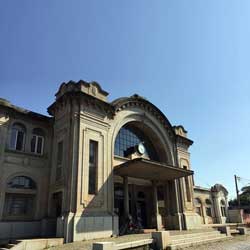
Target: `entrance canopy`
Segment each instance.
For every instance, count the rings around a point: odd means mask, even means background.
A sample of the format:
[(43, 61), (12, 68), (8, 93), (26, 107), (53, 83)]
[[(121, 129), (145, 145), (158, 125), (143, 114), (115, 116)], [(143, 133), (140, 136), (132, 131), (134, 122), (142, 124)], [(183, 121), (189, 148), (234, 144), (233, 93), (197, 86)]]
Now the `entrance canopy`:
[(115, 175), (131, 177), (144, 179), (148, 180), (152, 180), (164, 181), (176, 179), (187, 176), (192, 175), (193, 175), (193, 171), (180, 168), (153, 161), (141, 158), (138, 158), (131, 160), (114, 167), (114, 173)]

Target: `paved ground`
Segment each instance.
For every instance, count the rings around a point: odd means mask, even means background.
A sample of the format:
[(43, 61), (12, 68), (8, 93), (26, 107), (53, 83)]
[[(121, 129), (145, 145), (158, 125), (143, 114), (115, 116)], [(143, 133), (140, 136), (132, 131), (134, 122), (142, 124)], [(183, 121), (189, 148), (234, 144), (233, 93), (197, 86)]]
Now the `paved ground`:
[(186, 248), (184, 249), (189, 250), (250, 250), (250, 235), (246, 235), (248, 236), (235, 236), (233, 239), (219, 242), (215, 243), (198, 246)]
[[(185, 250), (250, 250), (250, 235), (246, 235), (248, 236), (236, 236), (233, 238), (229, 240), (222, 241), (220, 242), (207, 244), (193, 247), (185, 248)], [(51, 248), (48, 250), (92, 250), (92, 244), (94, 240), (93, 241), (89, 241), (77, 242), (71, 243), (56, 247)], [(109, 238), (108, 241), (125, 242), (131, 240), (136, 240), (146, 238), (151, 236), (149, 235), (142, 234), (139, 234), (135, 235), (128, 235), (117, 238)], [(107, 241), (107, 239), (101, 239), (97, 241)]]
[(151, 235), (149, 234), (133, 234), (131, 235), (127, 235), (118, 237), (101, 239), (97, 240), (92, 240), (77, 242), (66, 244), (64, 244), (64, 245), (51, 248), (48, 249), (50, 250), (92, 250), (92, 243), (95, 242), (115, 241), (117, 243), (123, 243), (125, 242), (138, 240), (142, 239), (151, 238)]

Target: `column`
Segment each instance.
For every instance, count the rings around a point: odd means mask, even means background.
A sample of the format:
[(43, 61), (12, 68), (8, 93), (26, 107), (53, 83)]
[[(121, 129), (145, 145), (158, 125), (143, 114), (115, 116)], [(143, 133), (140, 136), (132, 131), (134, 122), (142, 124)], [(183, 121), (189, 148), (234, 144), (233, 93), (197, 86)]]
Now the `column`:
[(172, 196), (173, 197), (172, 201), (174, 205), (174, 228), (178, 230), (182, 230), (183, 228), (182, 218), (182, 214), (180, 210), (180, 195), (179, 197), (180, 192), (179, 188), (179, 184), (178, 180), (172, 180), (171, 183), (172, 187), (171, 189), (173, 193)]
[(202, 199), (201, 203), (202, 217), (204, 224), (208, 224), (208, 221), (206, 211), (206, 204)]
[(156, 223), (157, 231), (158, 231), (162, 229), (161, 221), (161, 217), (159, 213), (158, 202), (157, 190), (157, 186), (155, 181), (152, 182), (153, 190), (153, 198), (155, 213)]
[(169, 198), (168, 185), (166, 182), (164, 185), (164, 198), (165, 214), (164, 222), (165, 224), (165, 230), (169, 229), (170, 225), (169, 220), (169, 216), (170, 212), (169, 207), (170, 202), (168, 200)]
[(217, 195), (214, 195), (213, 197), (213, 201), (214, 211), (216, 219), (216, 223), (220, 224), (222, 223), (221, 212), (220, 203), (218, 198)]
[(165, 206), (166, 214), (168, 217), (170, 214), (170, 203), (171, 205), (170, 199), (169, 184), (167, 181), (164, 186), (164, 197), (165, 201), (163, 202), (165, 202)]
[[(0, 142), (1, 140), (0, 147), (0, 170), (2, 174), (3, 172), (4, 158), (5, 148), (8, 144), (9, 137), (9, 133), (7, 125), (8, 119), (7, 117), (1, 117), (0, 120)], [(0, 220), (2, 219), (3, 215), (5, 199), (5, 182), (2, 181), (0, 187)]]
[(128, 177), (126, 176), (124, 177), (123, 177), (124, 193), (124, 214), (125, 218), (127, 218), (129, 214), (129, 198), (128, 183)]

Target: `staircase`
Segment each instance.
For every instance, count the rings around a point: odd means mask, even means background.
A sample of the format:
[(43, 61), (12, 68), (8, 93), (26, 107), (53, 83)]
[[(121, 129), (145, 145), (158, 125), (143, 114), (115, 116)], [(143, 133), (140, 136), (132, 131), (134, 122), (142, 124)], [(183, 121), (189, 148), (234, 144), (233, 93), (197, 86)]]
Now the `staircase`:
[(167, 248), (170, 250), (181, 249), (187, 247), (203, 244), (204, 244), (217, 241), (224, 240), (231, 238), (225, 234), (223, 234), (218, 231), (214, 230), (209, 230), (211, 231), (193, 232), (189, 232), (182, 234), (175, 235), (171, 235), (171, 243), (169, 247)]
[(31, 250), (29, 249), (36, 250), (40, 250), (49, 248), (54, 246), (58, 246), (63, 244), (63, 238), (38, 238), (36, 239), (32, 239), (12, 240), (8, 240), (4, 242), (0, 242), (0, 250), (9, 250), (7, 249), (14, 250)]

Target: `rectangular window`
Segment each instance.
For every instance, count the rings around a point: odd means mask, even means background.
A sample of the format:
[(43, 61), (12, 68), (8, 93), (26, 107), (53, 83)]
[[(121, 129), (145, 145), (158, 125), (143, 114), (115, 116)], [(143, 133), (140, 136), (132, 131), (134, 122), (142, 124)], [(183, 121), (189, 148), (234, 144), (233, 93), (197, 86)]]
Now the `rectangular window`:
[(201, 211), (201, 207), (196, 207), (196, 213), (200, 215), (201, 216), (202, 215)]
[(31, 151), (32, 153), (41, 154), (43, 153), (43, 146), (44, 138), (42, 136), (34, 135), (33, 136), (31, 140)]
[(90, 139), (89, 148), (89, 176), (88, 189), (88, 193), (91, 194), (95, 194), (97, 189), (97, 176), (98, 158), (98, 142), (91, 140)]
[[(187, 177), (184, 177), (186, 190), (186, 197), (188, 202), (191, 202), (191, 195), (189, 181), (189, 177), (185, 176)], [(188, 169), (187, 166), (183, 166), (183, 169), (187, 170)]]
[(212, 217), (212, 212), (211, 207), (206, 207), (206, 212), (207, 216)]
[(6, 217), (11, 216), (32, 216), (34, 203), (34, 195), (26, 194), (28, 195), (22, 194), (8, 194), (6, 195), (5, 204), (4, 214)]
[(63, 154), (63, 141), (61, 141), (58, 143), (57, 150), (57, 161), (56, 176), (56, 180), (57, 180), (61, 179), (62, 175), (62, 170)]
[(39, 136), (38, 135), (37, 144), (36, 150), (38, 154), (42, 154), (43, 148), (43, 139), (44, 141), (43, 137)]
[(22, 131), (18, 131), (17, 133), (16, 146), (16, 150), (21, 150), (19, 151), (23, 150), (23, 145), (24, 137), (24, 133)]
[(57, 165), (61, 165), (62, 164), (63, 154), (63, 143), (61, 140), (58, 144), (57, 155)]
[(24, 140), (24, 132), (16, 129), (12, 129), (11, 133), (10, 148), (13, 149), (21, 151), (23, 150)]
[(36, 149), (36, 136), (33, 136), (31, 140), (31, 152), (34, 153)]

